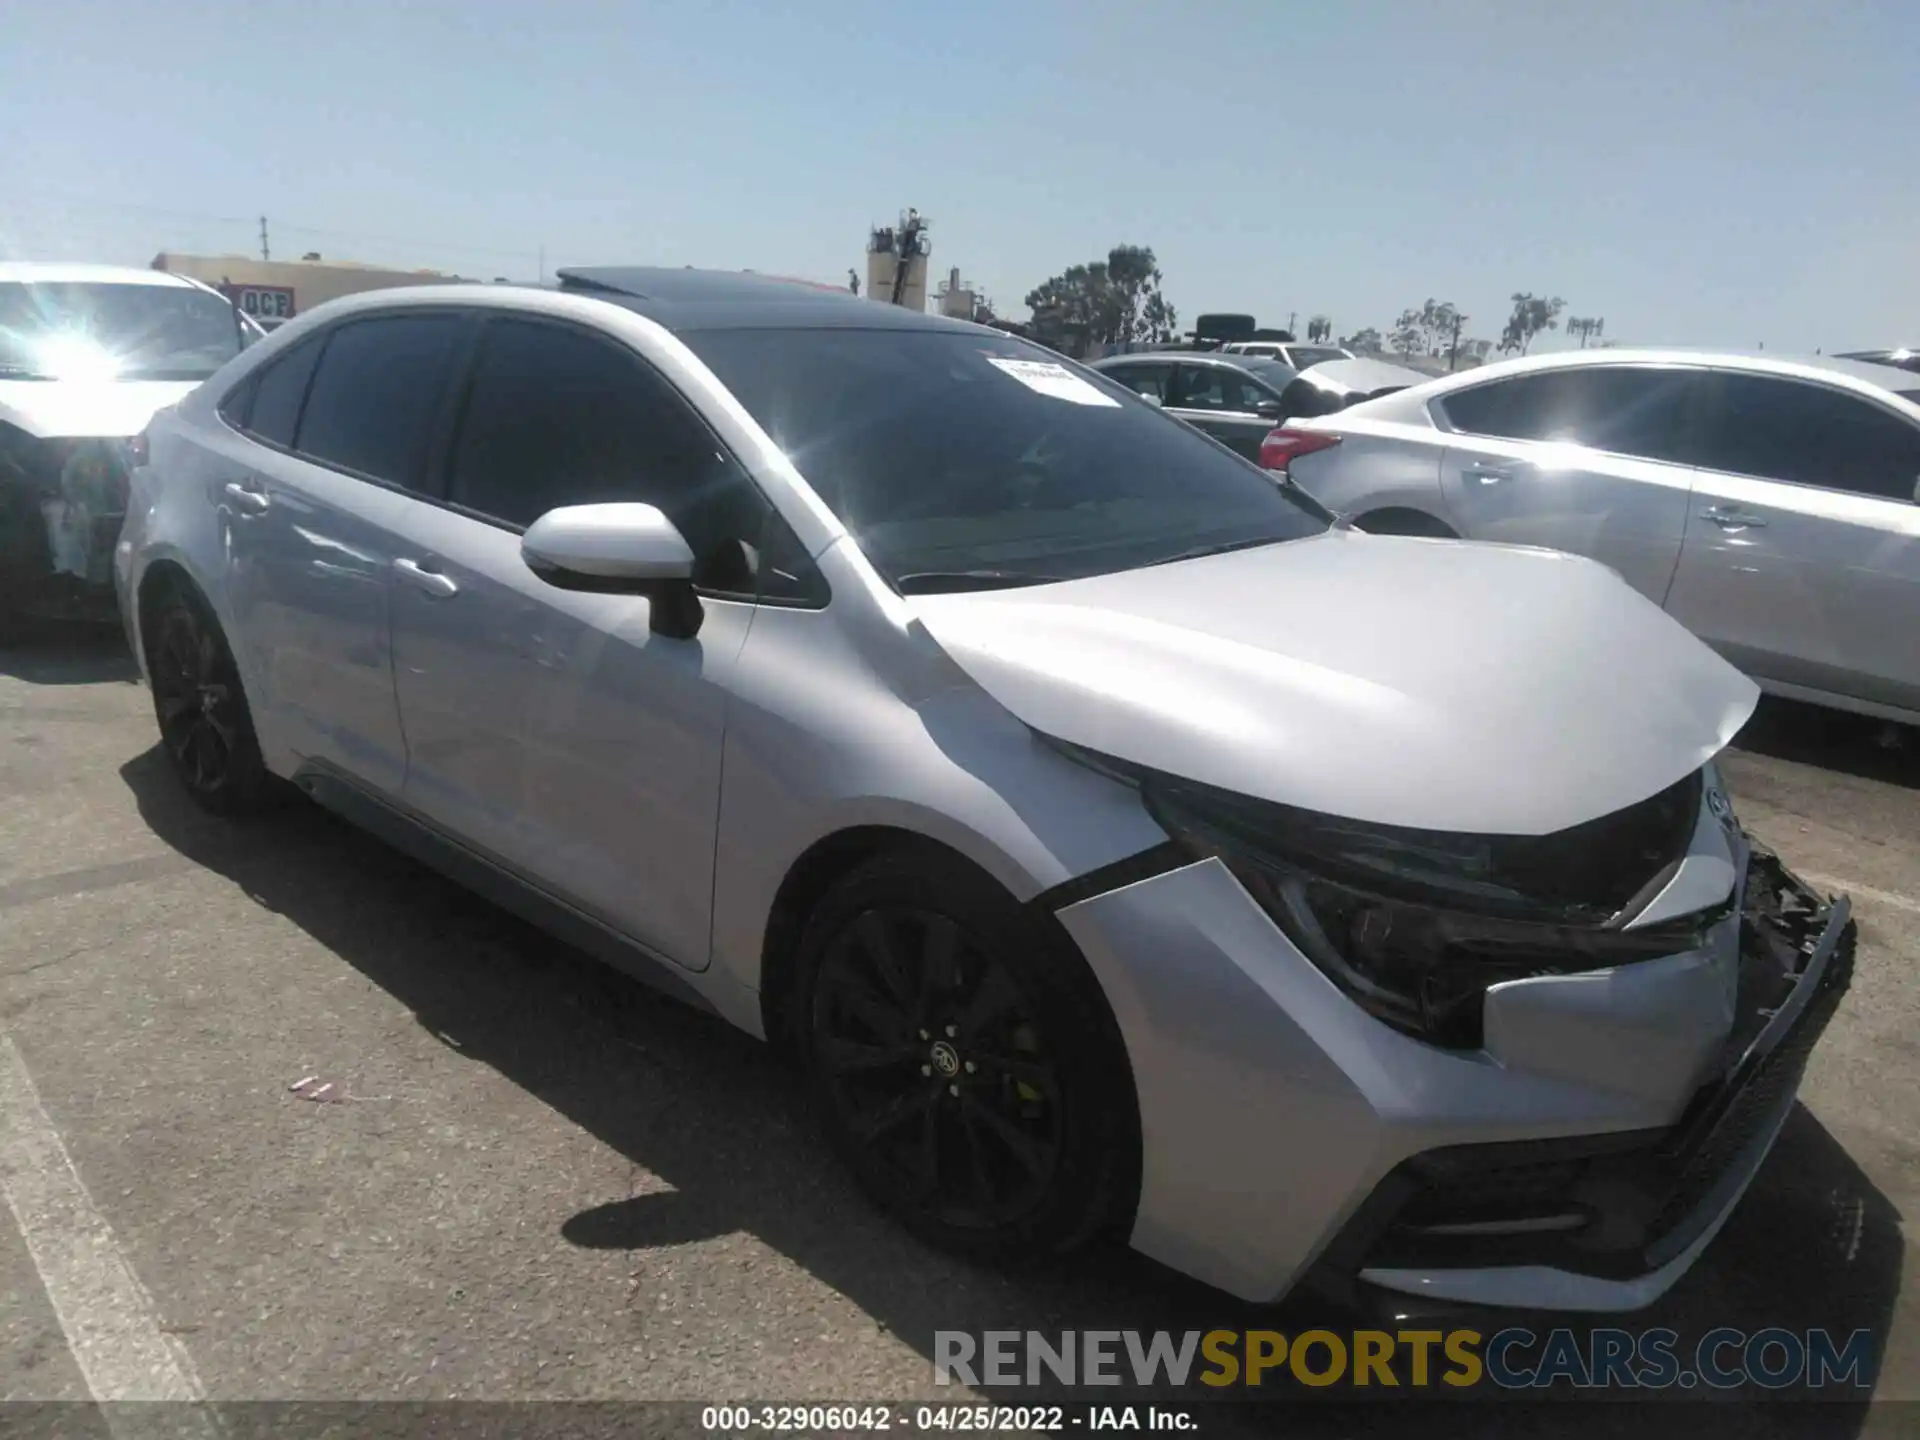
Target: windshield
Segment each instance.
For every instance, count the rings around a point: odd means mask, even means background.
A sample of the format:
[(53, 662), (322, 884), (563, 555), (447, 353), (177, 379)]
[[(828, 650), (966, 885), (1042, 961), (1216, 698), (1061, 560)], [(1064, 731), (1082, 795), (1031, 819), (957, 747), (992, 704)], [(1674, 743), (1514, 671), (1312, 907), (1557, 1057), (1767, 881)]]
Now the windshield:
[(1325, 362), (1349, 358), (1344, 350), (1333, 347), (1296, 346), (1291, 349), (1290, 353), (1296, 367), (1302, 369)]
[(1017, 340), (950, 331), (805, 329), (698, 331), (681, 335), (790, 457), (890, 583), (904, 590), (956, 589), (1072, 578), (1160, 563), (1198, 551), (1280, 541), (1324, 531), (1332, 517), (1310, 500), (1114, 383), (1063, 364), (1057, 356)]
[(215, 294), (184, 285), (0, 282), (0, 378), (47, 380), (203, 380), (240, 350), (241, 332), (230, 304)]

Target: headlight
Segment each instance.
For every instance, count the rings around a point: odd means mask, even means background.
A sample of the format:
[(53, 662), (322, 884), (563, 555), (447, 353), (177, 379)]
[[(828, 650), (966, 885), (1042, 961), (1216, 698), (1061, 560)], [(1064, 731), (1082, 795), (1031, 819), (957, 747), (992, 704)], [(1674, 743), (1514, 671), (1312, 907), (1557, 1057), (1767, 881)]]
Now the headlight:
[(1634, 930), (1617, 929), (1618, 917), (1633, 901), (1664, 882), (1685, 851), (1701, 805), (1702, 777), (1698, 774), (1628, 810), (1546, 837), (1491, 836), (1410, 830), (1324, 816), (1199, 785), (1073, 749), (1077, 757), (1137, 785), (1155, 818), (1190, 854), (1219, 858), (1304, 955), (1372, 1015), (1401, 1030), (1449, 1048), (1478, 1046), (1485, 992), (1502, 981), (1603, 969), (1699, 948), (1719, 911)]

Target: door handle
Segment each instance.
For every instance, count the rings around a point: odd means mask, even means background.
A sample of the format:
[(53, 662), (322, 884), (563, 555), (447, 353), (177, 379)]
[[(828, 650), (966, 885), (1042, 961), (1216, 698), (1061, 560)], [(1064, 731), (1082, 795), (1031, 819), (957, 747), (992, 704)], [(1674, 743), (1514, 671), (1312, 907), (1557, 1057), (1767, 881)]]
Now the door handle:
[(1522, 462), (1473, 462), (1464, 467), (1461, 472), (1462, 479), (1485, 485), (1491, 485), (1516, 478), (1524, 467)]
[(458, 593), (458, 586), (453, 579), (436, 571), (427, 569), (418, 562), (407, 558), (396, 558), (393, 562), (394, 570), (425, 593), (436, 598), (449, 598)]
[(1734, 531), (1750, 528), (1765, 528), (1768, 522), (1762, 517), (1745, 512), (1733, 507), (1710, 505), (1701, 510), (1700, 515), (1725, 530)]
[(271, 505), (270, 497), (263, 491), (239, 482), (228, 482), (224, 487), (224, 494), (240, 513), (251, 515), (264, 514)]

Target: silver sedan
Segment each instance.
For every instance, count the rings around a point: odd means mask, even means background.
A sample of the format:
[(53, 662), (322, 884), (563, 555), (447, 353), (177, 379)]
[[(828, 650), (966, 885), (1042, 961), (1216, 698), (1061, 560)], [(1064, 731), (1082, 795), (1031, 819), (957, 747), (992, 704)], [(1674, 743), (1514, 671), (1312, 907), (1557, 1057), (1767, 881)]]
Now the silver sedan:
[(1263, 448), (1263, 461), (1370, 531), (1535, 544), (1601, 560), (1771, 691), (1901, 722), (1920, 721), (1920, 377), (1892, 367), (1835, 359), (1796, 360), (1720, 353), (1611, 350), (1528, 358), (1454, 376), (1276, 431)]
[(232, 816), (295, 789), (566, 937), (793, 1052), (829, 1139), (872, 1198), (930, 1241), (1006, 1260), (1109, 1235), (1238, 1295), (1269, 1300), (1298, 1286), (1552, 1308), (1633, 1309), (1658, 1297), (1711, 1241), (1784, 1124), (1805, 1059), (1849, 984), (1855, 930), (1741, 832), (1713, 762), (1758, 698), (1753, 684), (1599, 565), (1544, 551), (1426, 544), (1336, 528), (1325, 509), (1105, 378), (996, 331), (750, 276), (620, 269), (566, 274), (558, 291), (480, 284), (378, 292), (321, 305), (245, 352), (148, 428), (116, 557), (119, 594), (175, 776), (207, 811)]

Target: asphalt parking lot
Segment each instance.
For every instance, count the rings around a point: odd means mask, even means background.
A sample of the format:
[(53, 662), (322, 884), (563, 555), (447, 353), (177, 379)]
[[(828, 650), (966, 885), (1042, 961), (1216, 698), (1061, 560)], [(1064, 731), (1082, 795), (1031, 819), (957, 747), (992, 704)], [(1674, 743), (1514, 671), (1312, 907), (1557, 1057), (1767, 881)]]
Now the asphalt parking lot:
[[(168, 781), (145, 692), (117, 643), (41, 634), (0, 650), (0, 1097), (14, 1117), (5, 1145), (28, 1145), (23, 1106), (57, 1136), (110, 1238), (55, 1194), (33, 1211), (41, 1248), (0, 1208), (0, 1399), (85, 1400), (89, 1390), (68, 1333), (112, 1334), (128, 1284), (149, 1309), (163, 1371), (214, 1399), (877, 1399), (929, 1396), (935, 1329), (1246, 1328), (1274, 1321), (1121, 1253), (1014, 1277), (932, 1254), (870, 1212), (814, 1141), (787, 1073), (755, 1043), (593, 965), (320, 813), (302, 806), (239, 829), (201, 818)], [(1747, 825), (1807, 876), (1853, 893), (1863, 936), (1855, 987), (1814, 1060), (1799, 1110), (1742, 1209), (1692, 1274), (1642, 1324), (1874, 1331), (1882, 1399), (1920, 1402), (1920, 1289), (1902, 1218), (1920, 1213), (1920, 741), (1883, 750), (1871, 726), (1801, 707), (1767, 705), (1726, 767)], [(1827, 1403), (1742, 1414), (1726, 1433), (1894, 1433), (1920, 1410)], [(118, 1256), (123, 1278), (56, 1313), (41, 1277), (49, 1255)], [(1581, 1426), (1698, 1433), (1729, 1407), (1682, 1403), (1646, 1411), (1582, 1406)], [(1314, 1433), (1423, 1433), (1432, 1417), (1379, 1410), (1320, 1414)], [(1252, 1409), (1222, 1428), (1273, 1429)]]

